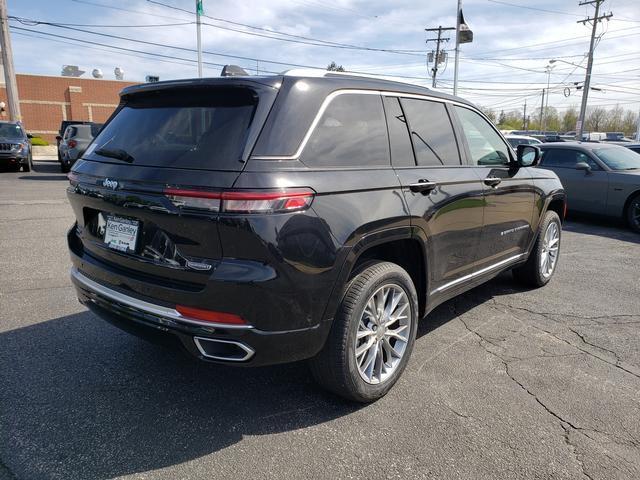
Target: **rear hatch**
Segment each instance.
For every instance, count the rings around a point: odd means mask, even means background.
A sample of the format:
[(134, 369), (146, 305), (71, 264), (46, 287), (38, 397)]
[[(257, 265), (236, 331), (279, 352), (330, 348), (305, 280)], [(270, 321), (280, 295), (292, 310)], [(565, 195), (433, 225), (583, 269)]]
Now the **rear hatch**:
[[(277, 92), (275, 87), (261, 83), (229, 79), (212, 79), (208, 81), (180, 82), (133, 88), (124, 91), (121, 104), (74, 167), (70, 177), (69, 197), (76, 216), (75, 252), (119, 275), (165, 286), (195, 290), (203, 287), (222, 253), (217, 220), (216, 192), (232, 187), (243, 168)], [(182, 198), (180, 192), (190, 192), (189, 199)]]

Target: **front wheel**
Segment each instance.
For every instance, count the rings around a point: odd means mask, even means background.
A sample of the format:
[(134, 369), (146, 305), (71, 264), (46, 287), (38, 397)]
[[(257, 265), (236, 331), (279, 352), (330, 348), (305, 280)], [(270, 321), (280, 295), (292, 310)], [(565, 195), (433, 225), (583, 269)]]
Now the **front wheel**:
[(632, 198), (626, 210), (626, 217), (629, 227), (634, 231), (640, 233), (640, 194), (638, 194), (633, 198)]
[(26, 172), (30, 172), (33, 168), (32, 160), (32, 156), (31, 153), (30, 153), (27, 159), (27, 161), (23, 166), (23, 171)]
[(524, 265), (513, 269), (513, 275), (519, 281), (527, 285), (534, 287), (540, 287), (546, 285), (551, 279), (555, 271), (559, 257), (560, 252), (561, 234), (561, 224), (560, 219), (557, 213), (553, 211), (548, 211), (543, 218), (538, 231), (538, 236), (528, 259)]
[(400, 377), (409, 359), (415, 339), (418, 320), (418, 306), (416, 290), (409, 274), (398, 265), (387, 262), (370, 262), (363, 266), (352, 276), (334, 321), (327, 341), (321, 352), (310, 361), (311, 372), (318, 383), (329, 390), (345, 398), (363, 403), (375, 401), (385, 395)]

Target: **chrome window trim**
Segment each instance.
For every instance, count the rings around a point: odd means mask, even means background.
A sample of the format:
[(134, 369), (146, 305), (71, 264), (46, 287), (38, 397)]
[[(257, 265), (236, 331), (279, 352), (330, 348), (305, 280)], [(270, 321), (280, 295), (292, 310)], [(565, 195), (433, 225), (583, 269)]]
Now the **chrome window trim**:
[(250, 325), (235, 325), (201, 321), (184, 316), (174, 309), (155, 304), (129, 296), (107, 287), (92, 280), (81, 273), (77, 268), (73, 267), (70, 273), (71, 278), (84, 288), (105, 298), (115, 302), (149, 314), (173, 320), (177, 322), (211, 328), (244, 330), (253, 329), (254, 327)]
[(461, 102), (429, 95), (413, 94), (392, 91), (380, 90), (348, 89), (341, 89), (331, 93), (325, 98), (311, 124), (294, 154), (290, 155), (252, 155), (249, 160), (295, 160), (299, 159), (311, 136), (314, 132), (322, 116), (332, 101), (338, 96), (348, 94), (371, 95), (406, 98), (411, 98), (434, 101), (456, 105), (468, 108), (479, 113), (479, 111)]
[(464, 276), (452, 281), (445, 284), (431, 291), (431, 295), (441, 292), (450, 288), (496, 269), (503, 266), (516, 261), (527, 255), (523, 253), (508, 258), (494, 264), (488, 266)]

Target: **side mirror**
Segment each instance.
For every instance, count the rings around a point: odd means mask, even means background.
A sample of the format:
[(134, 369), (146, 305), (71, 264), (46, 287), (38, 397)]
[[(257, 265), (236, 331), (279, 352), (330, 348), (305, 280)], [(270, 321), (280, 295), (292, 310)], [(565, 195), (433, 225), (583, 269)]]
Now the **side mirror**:
[(576, 162), (575, 168), (578, 170), (583, 170), (587, 173), (590, 173), (592, 169), (591, 168), (586, 162), (578, 162), (577, 164)]
[(28, 139), (32, 139), (34, 137), (31, 133), (27, 133), (26, 136)]
[(62, 136), (58, 135), (55, 137), (57, 141), (60, 141), (62, 138)]
[(540, 150), (537, 146), (531, 145), (519, 144), (516, 149), (517, 155), (517, 160), (516, 162), (519, 167), (525, 167), (536, 166), (540, 159), (541, 154)]

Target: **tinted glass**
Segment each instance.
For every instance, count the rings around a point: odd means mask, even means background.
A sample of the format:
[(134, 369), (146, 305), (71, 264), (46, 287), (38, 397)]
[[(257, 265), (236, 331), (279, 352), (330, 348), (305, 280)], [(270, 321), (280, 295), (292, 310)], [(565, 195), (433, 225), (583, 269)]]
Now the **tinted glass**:
[(392, 162), (394, 166), (415, 166), (415, 161), (407, 124), (406, 119), (400, 105), (398, 98), (392, 97), (384, 97), (385, 110), (389, 132)]
[(597, 163), (585, 153), (577, 150), (569, 149), (544, 149), (543, 152), (541, 164), (544, 167), (549, 167), (570, 168), (575, 169), (576, 164), (582, 162), (586, 163), (594, 170), (600, 169)]
[(640, 147), (630, 147), (629, 149), (634, 152), (639, 153), (640, 153)]
[(89, 127), (91, 127), (91, 134), (94, 138), (98, 134), (103, 125), (104, 124), (93, 124)]
[(439, 102), (403, 98), (401, 102), (409, 123), (418, 165), (425, 166), (460, 165), (460, 158), (452, 125), (444, 104)]
[(100, 132), (84, 157), (89, 160), (114, 163), (122, 161), (111, 157), (126, 154), (131, 156), (134, 165), (196, 169), (241, 170), (242, 166), (240, 160), (257, 101), (253, 91), (246, 89), (219, 88), (196, 91), (180, 91), (152, 92), (133, 96), (117, 114)]
[(592, 152), (610, 168), (614, 170), (631, 170), (640, 169), (640, 155), (630, 150), (623, 147), (596, 149)]
[(501, 165), (509, 163), (509, 154), (507, 146), (498, 134), (488, 122), (481, 116), (475, 112), (466, 108), (456, 106), (455, 108), (459, 118), (471, 156), (472, 165)]
[(0, 137), (10, 138), (21, 137), (23, 136), (21, 127), (19, 125), (6, 123), (2, 123), (0, 126)]
[(353, 166), (386, 166), (390, 164), (388, 139), (381, 97), (377, 95), (353, 94), (343, 94), (334, 98), (328, 106), (316, 127), (304, 150), (301, 158), (302, 162), (310, 166), (332, 167)]

